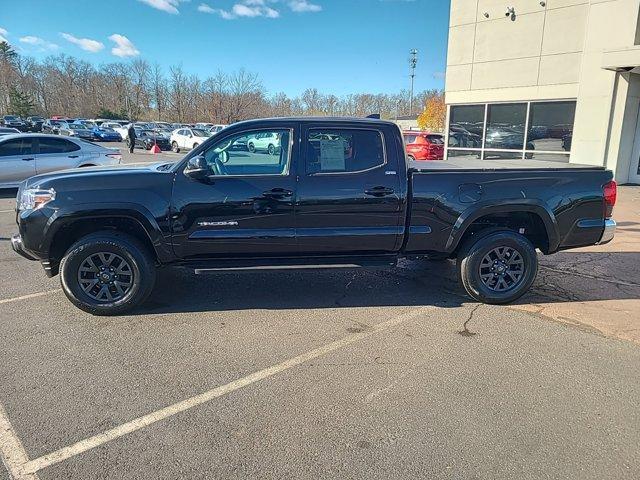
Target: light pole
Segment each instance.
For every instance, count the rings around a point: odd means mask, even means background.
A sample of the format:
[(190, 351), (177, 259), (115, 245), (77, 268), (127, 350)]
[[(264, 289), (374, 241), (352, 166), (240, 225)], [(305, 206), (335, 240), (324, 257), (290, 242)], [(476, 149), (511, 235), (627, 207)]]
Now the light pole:
[(410, 92), (410, 110), (409, 114), (413, 116), (413, 105), (414, 89), (414, 85), (415, 71), (417, 63), (417, 56), (418, 52), (417, 49), (412, 49), (410, 52), (410, 60), (409, 58), (411, 83)]

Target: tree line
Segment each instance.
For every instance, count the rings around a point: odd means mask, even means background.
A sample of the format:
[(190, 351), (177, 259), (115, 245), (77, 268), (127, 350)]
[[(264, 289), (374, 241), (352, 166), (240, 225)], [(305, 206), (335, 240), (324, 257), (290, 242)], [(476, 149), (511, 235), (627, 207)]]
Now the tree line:
[[(0, 42), (0, 114), (17, 114), (23, 116), (34, 114), (46, 116), (58, 115), (89, 118), (123, 118), (137, 120), (187, 122), (204, 121), (225, 124), (258, 117), (272, 116), (276, 117), (309, 115), (328, 116), (365, 116), (375, 113), (389, 119), (409, 114), (409, 92), (404, 90), (394, 94), (355, 93), (343, 96), (322, 93), (315, 88), (306, 89), (300, 96), (292, 97), (284, 93), (268, 94), (258, 74), (243, 69), (233, 72), (220, 71), (204, 79), (184, 71), (181, 65), (163, 66), (140, 59), (125, 63), (119, 62), (95, 66), (85, 61), (63, 54), (49, 57), (41, 61), (18, 54), (7, 42)], [(417, 93), (413, 105), (425, 105), (430, 98), (441, 96), (442, 92), (434, 89)]]

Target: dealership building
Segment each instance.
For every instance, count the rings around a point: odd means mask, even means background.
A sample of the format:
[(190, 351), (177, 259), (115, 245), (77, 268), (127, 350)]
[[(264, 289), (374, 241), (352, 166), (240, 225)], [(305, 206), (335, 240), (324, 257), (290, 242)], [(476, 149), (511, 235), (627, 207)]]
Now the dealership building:
[(447, 127), (447, 157), (519, 160), (527, 159), (597, 165), (602, 165), (614, 171), (616, 180), (621, 183), (640, 183), (640, 0), (451, 0), (450, 23), (446, 77)]

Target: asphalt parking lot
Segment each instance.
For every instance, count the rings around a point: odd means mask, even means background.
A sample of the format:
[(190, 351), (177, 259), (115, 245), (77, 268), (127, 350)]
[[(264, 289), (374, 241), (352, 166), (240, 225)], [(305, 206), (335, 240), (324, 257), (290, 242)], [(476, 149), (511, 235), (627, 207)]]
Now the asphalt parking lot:
[[(530, 478), (640, 478), (640, 347), (631, 342), (610, 338), (583, 327), (561, 323), (529, 311), (472, 303), (453, 280), (453, 265), (448, 262), (405, 262), (396, 270), (231, 274), (197, 277), (182, 269), (164, 269), (150, 302), (130, 315), (111, 318), (93, 317), (74, 308), (59, 290), (58, 278), (47, 279), (39, 265), (13, 254), (8, 240), (15, 229), (13, 191), (0, 191), (0, 408), (0, 446), (7, 470), (0, 469), (0, 477), (55, 479), (142, 478)], [(125, 154), (125, 163), (181, 158), (168, 152), (155, 157), (140, 150), (132, 156)]]

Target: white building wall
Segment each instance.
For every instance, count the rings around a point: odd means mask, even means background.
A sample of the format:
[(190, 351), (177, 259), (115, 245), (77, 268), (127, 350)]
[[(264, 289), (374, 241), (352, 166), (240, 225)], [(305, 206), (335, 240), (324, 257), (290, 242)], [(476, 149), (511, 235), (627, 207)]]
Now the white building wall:
[[(620, 74), (603, 68), (603, 51), (632, 47), (638, 37), (639, 0), (451, 0), (451, 5), (446, 85), (446, 102), (451, 104), (538, 100), (577, 99), (576, 114), (571, 151), (571, 162), (604, 165), (614, 169), (619, 180), (626, 182), (638, 110), (636, 74)], [(511, 18), (505, 15), (507, 5), (515, 7), (515, 16)]]

